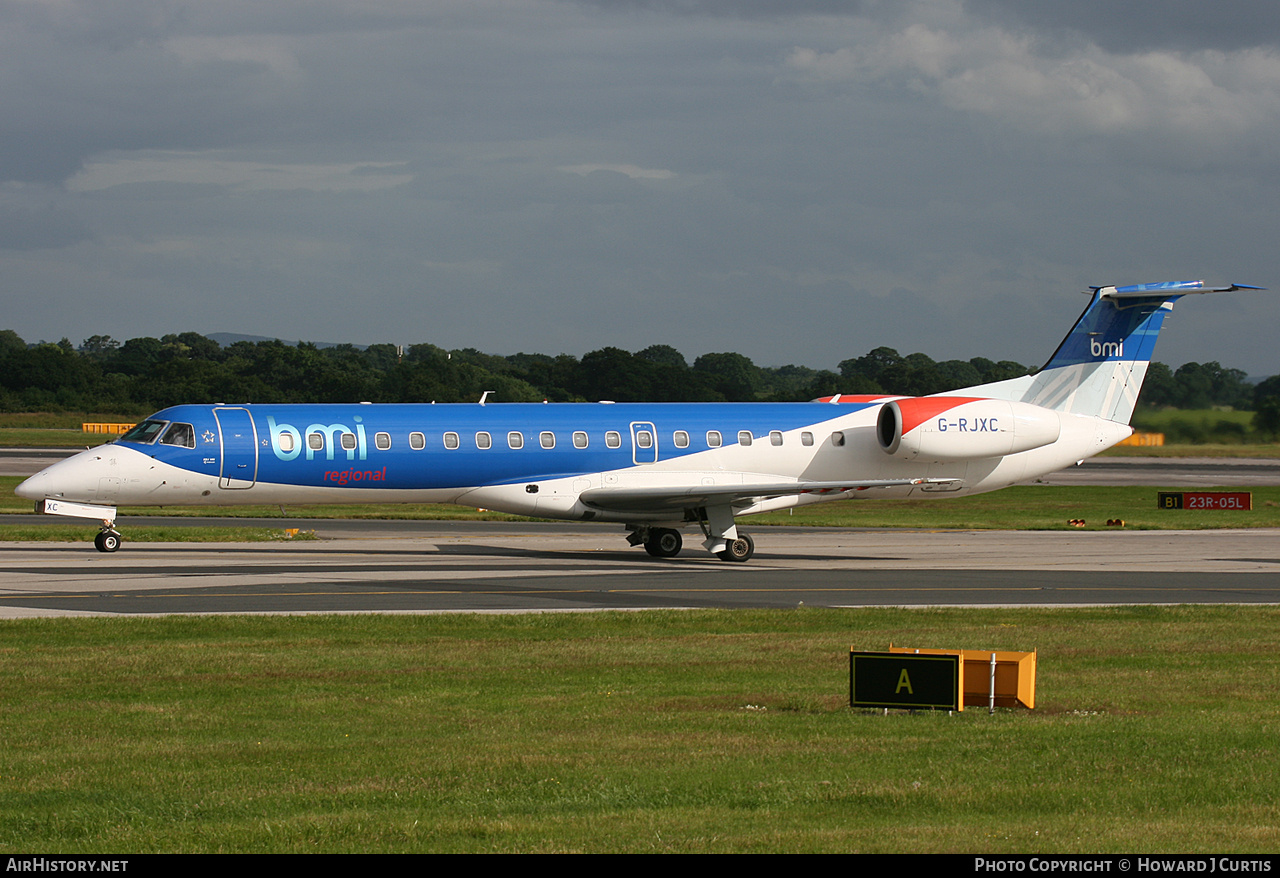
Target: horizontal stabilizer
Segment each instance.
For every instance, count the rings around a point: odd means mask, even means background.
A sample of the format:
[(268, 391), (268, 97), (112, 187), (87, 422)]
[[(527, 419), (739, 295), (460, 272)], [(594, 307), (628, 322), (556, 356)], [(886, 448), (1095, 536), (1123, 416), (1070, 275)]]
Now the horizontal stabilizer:
[(1164, 297), (1171, 298), (1182, 295), (1218, 292), (1231, 292), (1241, 290), (1265, 290), (1266, 288), (1257, 286), (1236, 284), (1210, 285), (1202, 281), (1186, 281), (1184, 282), (1167, 282), (1090, 288), (1105, 298), (1115, 299)]

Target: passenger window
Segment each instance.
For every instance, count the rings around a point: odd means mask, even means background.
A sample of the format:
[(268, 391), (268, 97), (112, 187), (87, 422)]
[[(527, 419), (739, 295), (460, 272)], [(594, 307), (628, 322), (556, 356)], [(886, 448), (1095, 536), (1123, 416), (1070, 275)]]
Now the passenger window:
[(385, 432), (379, 432), (375, 434), (375, 447), (379, 450), (390, 450), (392, 443), (390, 434)]
[(742, 446), (751, 446), (753, 437), (751, 431), (740, 431), (738, 434), (738, 443)]
[(553, 449), (555, 446), (555, 438), (554, 433), (548, 431), (544, 431), (540, 433), (539, 439), (541, 447), (545, 449)]
[(783, 446), (783, 437), (781, 432), (777, 431), (771, 431), (769, 435), (771, 445), (776, 446)]
[(324, 437), (322, 433), (310, 433), (307, 438), (308, 447), (313, 450), (324, 450)]
[(510, 449), (517, 450), (523, 448), (523, 437), (521, 433), (512, 431), (508, 433), (508, 443)]
[[(190, 448), (195, 448), (194, 430), (191, 424), (173, 423), (166, 431), (160, 441), (164, 444)], [(286, 433), (289, 437), (290, 443), (290, 448), (285, 450), (292, 450), (292, 436)]]
[(673, 443), (678, 448), (687, 448), (689, 445), (689, 434), (685, 431), (675, 431), (673, 435)]
[(416, 450), (421, 450), (425, 448), (425, 437), (423, 433), (419, 432), (413, 432), (409, 434), (409, 444), (411, 449)]
[(608, 431), (605, 436), (606, 446), (610, 448), (619, 448), (621, 445), (621, 437), (619, 433), (615, 431)]
[(574, 447), (582, 449), (588, 447), (588, 437), (587, 433), (581, 431), (573, 432), (573, 441)]
[(287, 453), (294, 451), (294, 438), (292, 433), (283, 432), (278, 435), (277, 440), (281, 451)]
[(475, 440), (477, 448), (482, 449), (489, 449), (492, 445), (492, 440), (491, 435), (487, 432), (478, 432), (475, 436)]
[(831, 436), (831, 442), (833, 446), (843, 446), (845, 443), (845, 438), (843, 432), (834, 432)]
[(357, 438), (355, 434), (351, 433), (341, 433), (340, 443), (343, 450), (354, 450), (357, 446)]
[(445, 432), (443, 438), (444, 444), (447, 449), (455, 449), (459, 448), (460, 444), (459, 434), (455, 432)]
[(801, 442), (803, 446), (812, 446), (814, 443), (814, 438), (812, 433), (807, 431), (801, 432)]
[(708, 431), (706, 435), (707, 445), (713, 448), (722, 446), (722, 437), (719, 431)]
[(638, 447), (645, 449), (651, 448), (653, 443), (652, 434), (648, 431), (642, 430), (636, 432), (636, 439)]

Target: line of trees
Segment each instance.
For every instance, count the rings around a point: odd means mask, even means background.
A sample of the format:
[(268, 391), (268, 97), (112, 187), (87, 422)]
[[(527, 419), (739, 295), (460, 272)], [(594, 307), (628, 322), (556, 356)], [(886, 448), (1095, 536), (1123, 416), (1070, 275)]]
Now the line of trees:
[[(800, 366), (760, 367), (739, 353), (705, 353), (692, 363), (670, 345), (655, 345), (633, 353), (610, 346), (582, 356), (533, 354), (493, 355), (470, 349), (448, 351), (427, 343), (402, 350), (387, 343), (361, 349), (349, 344), (321, 348), (309, 343), (291, 345), (278, 341), (241, 341), (225, 346), (195, 332), (117, 341), (107, 336), (92, 336), (77, 347), (67, 340), (29, 345), (10, 329), (0, 331), (0, 411), (97, 410), (138, 416), (177, 403), (252, 402), (472, 402), (488, 389), (500, 401), (568, 401), (609, 399), (617, 401), (798, 401), (839, 393), (930, 394), (1025, 375), (1030, 369), (1019, 363), (981, 358), (937, 362), (921, 352), (904, 356), (885, 346), (839, 363), (835, 371)], [(1139, 404), (1185, 408), (1220, 406), (1277, 413), (1274, 434), (1280, 427), (1280, 375), (1253, 387), (1243, 371), (1214, 363), (1188, 363), (1175, 371), (1152, 362)]]

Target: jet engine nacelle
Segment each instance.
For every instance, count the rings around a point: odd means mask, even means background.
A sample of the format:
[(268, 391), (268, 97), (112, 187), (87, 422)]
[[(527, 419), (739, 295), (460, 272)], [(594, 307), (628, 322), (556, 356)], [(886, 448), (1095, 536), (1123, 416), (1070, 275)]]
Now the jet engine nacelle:
[(879, 413), (876, 432), (879, 445), (887, 454), (907, 460), (938, 462), (993, 458), (1038, 448), (1057, 441), (1062, 430), (1058, 412), (1026, 403), (988, 399), (940, 396), (898, 399), (884, 404)]

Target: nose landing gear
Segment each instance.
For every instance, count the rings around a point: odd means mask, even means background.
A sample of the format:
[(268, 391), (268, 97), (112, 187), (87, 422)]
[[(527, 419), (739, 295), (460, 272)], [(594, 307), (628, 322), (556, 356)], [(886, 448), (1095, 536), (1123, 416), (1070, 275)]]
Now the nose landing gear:
[(121, 535), (110, 526), (104, 526), (103, 530), (95, 537), (94, 542), (95, 547), (99, 552), (108, 553), (113, 553), (119, 549), (121, 542)]

